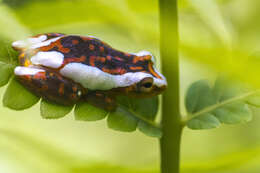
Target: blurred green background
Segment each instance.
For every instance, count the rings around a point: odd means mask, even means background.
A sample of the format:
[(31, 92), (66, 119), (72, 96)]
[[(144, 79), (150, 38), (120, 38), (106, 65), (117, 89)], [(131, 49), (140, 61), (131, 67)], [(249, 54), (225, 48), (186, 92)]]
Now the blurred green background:
[[(33, 172), (46, 173), (81, 173), (85, 172), (96, 173), (104, 172), (123, 173), (154, 173), (159, 172), (159, 147), (157, 139), (148, 137), (139, 132), (129, 133), (116, 132), (108, 129), (105, 120), (94, 122), (85, 122), (75, 121), (72, 114), (58, 120), (45, 120), (40, 117), (39, 104), (27, 110), (18, 112), (1, 106), (0, 111), (0, 173), (29, 173)], [(93, 35), (107, 42), (116, 48), (129, 52), (136, 52), (142, 50), (151, 51), (157, 58), (159, 63), (159, 31), (158, 2), (154, 0), (6, 0), (0, 0), (0, 50), (6, 51), (11, 41), (18, 40), (30, 35), (49, 32), (55, 32), (71, 34)], [(254, 0), (179, 0), (180, 42), (181, 72), (181, 95), (182, 105), (187, 87), (194, 81), (200, 79), (209, 79), (213, 81), (217, 73), (226, 72), (254, 86), (259, 86), (257, 64), (248, 70), (245, 64), (250, 56), (258, 57), (260, 41), (260, 23), (258, 19), (260, 15), (260, 1)], [(183, 135), (181, 157), (182, 172), (238, 173), (260, 173), (260, 117), (256, 114), (260, 113), (258, 109), (254, 109), (256, 115), (251, 123), (234, 126), (223, 126), (219, 129), (200, 131), (193, 131), (186, 128)], [(0, 90), (1, 97), (4, 93), (5, 87)], [(232, 64), (235, 57), (237, 64)]]

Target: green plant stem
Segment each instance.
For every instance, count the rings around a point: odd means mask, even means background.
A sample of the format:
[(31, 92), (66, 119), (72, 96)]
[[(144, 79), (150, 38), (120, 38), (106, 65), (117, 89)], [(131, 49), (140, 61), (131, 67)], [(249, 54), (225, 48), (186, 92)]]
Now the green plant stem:
[(162, 64), (162, 69), (163, 73), (168, 80), (168, 88), (163, 96), (162, 115), (162, 128), (163, 136), (160, 140), (161, 160), (161, 173), (179, 173), (180, 161), (180, 146), (182, 127), (180, 111), (179, 95), (180, 91), (179, 82), (179, 70), (178, 47), (178, 19), (177, 0), (160, 0), (160, 40), (160, 44)]

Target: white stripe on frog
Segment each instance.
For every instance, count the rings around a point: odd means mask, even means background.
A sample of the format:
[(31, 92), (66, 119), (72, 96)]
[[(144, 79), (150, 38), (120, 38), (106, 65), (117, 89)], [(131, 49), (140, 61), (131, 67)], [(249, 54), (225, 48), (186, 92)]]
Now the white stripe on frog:
[(39, 52), (31, 58), (31, 62), (35, 65), (42, 65), (48, 67), (55, 68), (59, 68), (63, 63), (64, 59), (64, 55), (62, 53), (55, 51), (51, 51), (47, 52)]
[(45, 70), (36, 68), (30, 67), (17, 66), (14, 71), (15, 75), (21, 76), (26, 75), (34, 75), (40, 72), (45, 72)]
[(124, 87), (126, 87), (134, 84), (139, 82), (143, 79), (147, 77), (150, 77), (154, 79), (154, 85), (161, 87), (167, 85), (165, 78), (164, 79), (164, 80), (156, 78), (150, 74), (142, 72), (137, 72), (133, 73), (133, 72), (126, 73), (122, 75), (112, 75), (108, 73), (104, 72), (96, 67), (89, 66), (81, 63), (70, 63), (66, 65), (60, 70), (60, 73), (64, 76), (69, 78), (76, 82), (80, 83), (83, 87), (93, 90), (109, 90), (113, 88)]

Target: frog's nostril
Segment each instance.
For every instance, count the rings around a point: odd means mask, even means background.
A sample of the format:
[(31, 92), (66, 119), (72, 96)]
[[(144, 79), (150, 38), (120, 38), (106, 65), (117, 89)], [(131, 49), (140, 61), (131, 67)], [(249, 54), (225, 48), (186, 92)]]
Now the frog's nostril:
[(167, 86), (166, 85), (162, 85), (164, 86), (157, 87), (153, 90), (157, 93), (161, 93), (167, 89)]

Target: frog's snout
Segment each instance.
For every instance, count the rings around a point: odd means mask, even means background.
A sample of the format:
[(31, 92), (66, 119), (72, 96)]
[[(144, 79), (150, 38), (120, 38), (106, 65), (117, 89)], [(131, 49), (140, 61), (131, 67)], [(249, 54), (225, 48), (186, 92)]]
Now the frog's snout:
[(156, 95), (162, 94), (167, 88), (167, 85), (163, 85), (159, 87), (155, 86), (153, 89), (153, 91), (155, 94)]

